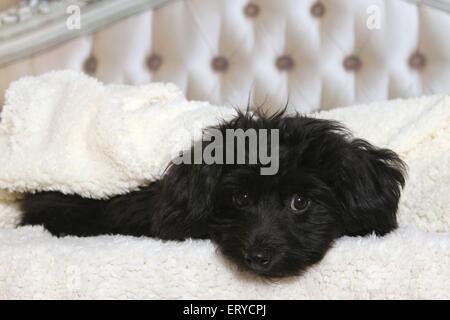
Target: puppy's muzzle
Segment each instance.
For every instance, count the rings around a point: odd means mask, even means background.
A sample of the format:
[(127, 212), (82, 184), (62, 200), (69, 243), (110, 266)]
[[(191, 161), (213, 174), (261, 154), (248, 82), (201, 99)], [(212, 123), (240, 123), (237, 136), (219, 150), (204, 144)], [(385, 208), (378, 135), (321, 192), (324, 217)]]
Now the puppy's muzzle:
[(255, 248), (251, 248), (247, 250), (244, 254), (245, 261), (248, 267), (256, 271), (265, 271), (269, 269), (272, 261), (273, 255), (271, 252), (263, 248), (259, 248), (257, 247)]

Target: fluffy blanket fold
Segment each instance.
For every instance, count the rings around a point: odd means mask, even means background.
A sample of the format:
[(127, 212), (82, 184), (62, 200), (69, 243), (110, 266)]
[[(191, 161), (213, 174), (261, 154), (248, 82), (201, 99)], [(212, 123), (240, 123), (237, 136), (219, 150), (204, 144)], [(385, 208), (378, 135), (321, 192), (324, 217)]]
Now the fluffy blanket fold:
[(234, 110), (213, 106), (205, 102), (188, 102), (176, 86), (157, 83), (139, 87), (121, 86), (106, 86), (85, 75), (69, 71), (50, 72), (40, 77), (26, 77), (12, 84), (6, 95), (6, 103), (3, 109), (0, 130), (0, 149), (2, 153), (0, 160), (0, 188), (12, 191), (55, 190), (96, 198), (102, 198), (126, 192), (160, 176), (170, 161), (181, 151), (190, 148), (191, 139), (199, 139), (204, 127), (217, 124), (220, 118), (227, 119), (234, 114)]
[(172, 158), (201, 136), (202, 129), (235, 116), (235, 110), (202, 102), (187, 101), (174, 85), (157, 83), (139, 87), (121, 86), (106, 86), (87, 76), (69, 71), (57, 71), (38, 77), (27, 77), (13, 83), (7, 92), (0, 123), (0, 298), (268, 298), (437, 298), (450, 299), (450, 128), (450, 96), (443, 95), (360, 105), (318, 113), (313, 116), (341, 121), (356, 135), (379, 146), (394, 149), (409, 166), (409, 177), (401, 200), (399, 212), (399, 229), (385, 237), (343, 238), (338, 240), (322, 262), (300, 277), (289, 278), (271, 284), (240, 274), (217, 254), (209, 241), (163, 242), (155, 239), (108, 236), (81, 239), (74, 237), (55, 239), (40, 227), (14, 228), (20, 213), (17, 208), (17, 199), (22, 191), (55, 190), (96, 198), (102, 198), (126, 192), (160, 176)]

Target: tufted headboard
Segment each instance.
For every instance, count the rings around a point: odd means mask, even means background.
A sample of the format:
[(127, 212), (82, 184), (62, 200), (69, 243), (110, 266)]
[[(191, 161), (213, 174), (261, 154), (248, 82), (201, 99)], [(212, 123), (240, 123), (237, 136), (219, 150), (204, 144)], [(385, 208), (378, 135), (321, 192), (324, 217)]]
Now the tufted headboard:
[(28, 74), (39, 74), (52, 69), (69, 68), (85, 71), (108, 83), (120, 83), (139, 84), (151, 81), (171, 81), (184, 89), (188, 98), (235, 106), (246, 106), (249, 100), (252, 106), (277, 107), (288, 103), (290, 107), (303, 112), (377, 100), (437, 93), (450, 92), (450, 13), (400, 0), (220, 0), (186, 0), (172, 2), (153, 11), (149, 10), (127, 18), (91, 34), (74, 39), (43, 52), (0, 67), (0, 88), (1, 96), (11, 81)]

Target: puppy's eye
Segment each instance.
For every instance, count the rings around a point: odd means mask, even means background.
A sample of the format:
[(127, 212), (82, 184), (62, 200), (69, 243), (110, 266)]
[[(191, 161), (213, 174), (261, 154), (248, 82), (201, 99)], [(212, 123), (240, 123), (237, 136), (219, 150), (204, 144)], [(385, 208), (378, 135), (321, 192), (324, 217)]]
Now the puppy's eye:
[(290, 206), (291, 211), (297, 213), (305, 211), (309, 206), (310, 204), (310, 200), (307, 198), (299, 194), (295, 194), (291, 199)]
[(250, 203), (250, 198), (248, 194), (246, 193), (242, 193), (238, 192), (240, 193), (235, 193), (232, 197), (234, 205), (239, 208), (245, 207), (249, 205)]

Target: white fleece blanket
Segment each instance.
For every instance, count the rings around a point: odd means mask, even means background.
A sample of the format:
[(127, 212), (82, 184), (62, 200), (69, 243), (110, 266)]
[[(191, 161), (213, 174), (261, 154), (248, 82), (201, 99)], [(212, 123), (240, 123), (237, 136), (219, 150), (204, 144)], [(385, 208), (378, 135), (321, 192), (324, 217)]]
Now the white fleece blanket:
[(290, 299), (313, 298), (450, 298), (450, 97), (446, 95), (383, 102), (337, 109), (319, 113), (313, 116), (341, 121), (357, 135), (377, 145), (394, 149), (409, 165), (409, 177), (401, 200), (399, 212), (399, 229), (384, 237), (341, 238), (322, 261), (303, 275), (268, 283), (254, 277), (238, 273), (235, 268), (220, 256), (209, 241), (164, 242), (154, 239), (119, 236), (53, 238), (40, 227), (13, 228), (20, 214), (16, 208), (20, 191), (55, 190), (98, 198), (126, 192), (161, 175), (170, 159), (200, 136), (202, 127), (216, 124), (221, 118), (228, 119), (235, 114), (234, 110), (198, 102), (188, 102), (174, 85), (154, 84), (139, 87), (107, 86), (80, 74), (68, 71), (59, 71), (36, 77), (24, 78), (12, 84), (6, 94), (6, 103), (1, 114), (0, 133), (0, 298), (228, 298), (232, 299), (283, 298)]

